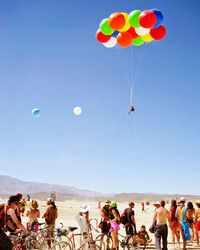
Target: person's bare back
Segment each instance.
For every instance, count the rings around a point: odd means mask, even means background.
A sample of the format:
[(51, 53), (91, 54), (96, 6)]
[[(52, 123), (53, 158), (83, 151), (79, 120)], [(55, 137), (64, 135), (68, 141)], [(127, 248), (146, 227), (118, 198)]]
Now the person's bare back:
[(154, 218), (156, 222), (157, 225), (162, 224), (167, 224), (167, 222), (169, 219), (169, 212), (166, 208), (162, 207), (161, 207), (157, 209), (155, 213)]

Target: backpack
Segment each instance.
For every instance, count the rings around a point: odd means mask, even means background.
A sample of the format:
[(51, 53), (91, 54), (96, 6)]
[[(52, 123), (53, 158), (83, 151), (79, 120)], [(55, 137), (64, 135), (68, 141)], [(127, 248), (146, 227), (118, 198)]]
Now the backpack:
[(6, 206), (5, 204), (0, 204), (0, 229), (4, 229), (4, 228), (6, 225), (6, 209), (7, 211)]
[(121, 213), (120, 219), (120, 223), (123, 223), (121, 224), (126, 225), (128, 222), (127, 213), (126, 212), (126, 208), (122, 214)]

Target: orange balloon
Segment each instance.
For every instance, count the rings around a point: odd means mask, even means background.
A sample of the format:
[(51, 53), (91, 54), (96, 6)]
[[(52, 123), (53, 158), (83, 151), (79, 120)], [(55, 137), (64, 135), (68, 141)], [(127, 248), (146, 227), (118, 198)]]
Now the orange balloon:
[(129, 46), (132, 45), (133, 38), (132, 37), (129, 32), (123, 32), (119, 33), (117, 37), (117, 41), (120, 46), (124, 47), (124, 48)]
[(117, 13), (112, 13), (114, 14), (110, 15), (108, 22), (111, 28), (115, 30), (119, 30), (123, 28), (125, 24), (125, 19), (124, 15), (118, 12), (115, 12)]

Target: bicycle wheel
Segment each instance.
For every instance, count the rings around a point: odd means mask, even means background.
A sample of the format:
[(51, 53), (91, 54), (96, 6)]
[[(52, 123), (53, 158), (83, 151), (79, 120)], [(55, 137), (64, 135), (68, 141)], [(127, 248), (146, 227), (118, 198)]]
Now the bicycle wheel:
[(56, 243), (59, 242), (54, 238), (45, 238), (41, 244), (40, 242), (40, 250), (44, 250), (48, 249)]
[(104, 247), (103, 249), (104, 243), (103, 243), (100, 245), (96, 244), (96, 241), (92, 241), (94, 242), (86, 242), (81, 248), (81, 250), (102, 250), (100, 249), (105, 250)]
[(105, 249), (106, 250), (112, 249), (113, 247), (113, 243), (112, 238), (109, 234), (107, 235), (103, 234), (99, 234), (95, 239), (95, 241), (99, 241), (96, 243), (101, 246), (102, 245)]
[(21, 250), (26, 248), (22, 248), (24, 247), (20, 244), (16, 244), (18, 245), (13, 245), (13, 246), (12, 250)]
[(52, 250), (71, 250), (71, 247), (69, 243), (63, 241), (61, 242), (57, 242), (49, 249)]
[(126, 241), (126, 245), (128, 249), (129, 250), (139, 250), (140, 249), (138, 243), (137, 239), (135, 235), (132, 236), (131, 234), (130, 237), (129, 235)]
[(105, 245), (106, 244), (102, 241), (97, 239), (97, 240), (94, 241), (96, 246), (97, 246), (97, 249), (104, 250), (106, 250)]
[(26, 239), (25, 245), (25, 249), (40, 249), (40, 244), (37, 240), (33, 239), (28, 239), (27, 241)]

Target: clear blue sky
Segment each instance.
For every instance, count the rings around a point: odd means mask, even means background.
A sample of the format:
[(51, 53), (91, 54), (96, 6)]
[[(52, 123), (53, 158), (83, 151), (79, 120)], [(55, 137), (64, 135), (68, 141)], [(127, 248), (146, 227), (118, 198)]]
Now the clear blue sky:
[[(83, 0), (68, 0), (52, 1), (47, 0), (13, 1), (0, 1), (0, 112), (1, 116), (0, 129), (0, 173), (25, 180), (62, 184), (105, 192), (134, 192), (183, 193), (200, 194), (198, 187), (200, 173), (200, 70), (199, 65), (200, 51), (199, 47), (200, 33), (199, 0)], [(146, 47), (140, 69), (137, 77), (134, 98), (135, 114), (127, 115), (130, 104), (128, 81), (128, 76), (134, 76), (139, 56), (143, 52), (143, 48), (121, 49), (107, 49), (95, 40), (95, 33), (101, 20), (116, 11), (130, 12), (135, 9), (145, 10), (151, 8), (159, 8), (163, 13), (168, 35), (163, 41), (153, 42)], [(35, 119), (31, 114), (31, 110), (36, 107), (41, 108), (41, 116)], [(81, 116), (75, 116), (72, 111), (76, 105), (82, 106), (83, 112)], [(132, 53), (131, 61), (128, 53)]]

